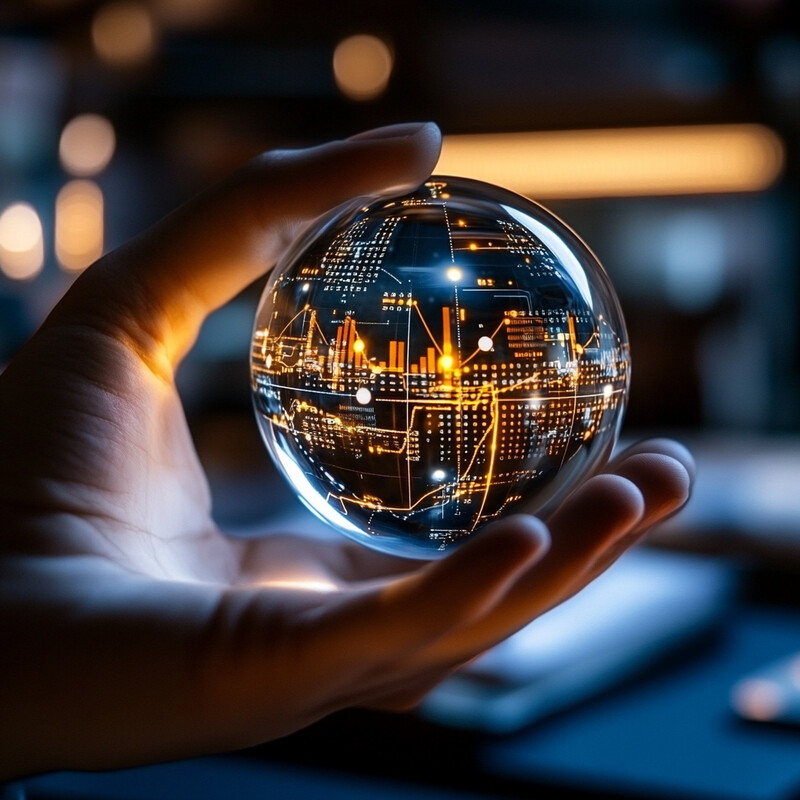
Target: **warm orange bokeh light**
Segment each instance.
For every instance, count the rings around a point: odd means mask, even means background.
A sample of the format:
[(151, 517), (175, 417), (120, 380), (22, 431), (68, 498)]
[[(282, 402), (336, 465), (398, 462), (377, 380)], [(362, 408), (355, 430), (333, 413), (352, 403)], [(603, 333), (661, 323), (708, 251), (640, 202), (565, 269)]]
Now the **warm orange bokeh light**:
[(117, 0), (100, 8), (93, 19), (91, 31), (93, 45), (97, 54), (101, 59), (114, 66), (125, 67), (140, 65), (151, 57), (155, 49), (156, 31), (155, 24), (147, 7), (132, 0)]
[(102, 192), (95, 183), (85, 180), (73, 180), (66, 184), (59, 193), (56, 200), (55, 227), (55, 247), (57, 260), (66, 271), (80, 271), (102, 255), (104, 235), (104, 204)]
[(362, 34), (352, 36), (343, 40), (336, 46), (333, 57), (333, 69), (336, 82), (341, 92), (352, 99), (363, 101), (373, 99), (381, 95), (387, 87), (393, 66), (393, 54), (386, 42), (375, 36)]
[(490, 182), (535, 198), (567, 198), (662, 195), (758, 191), (769, 187), (780, 175), (784, 162), (784, 146), (779, 137), (767, 127), (753, 124), (627, 129), (587, 130), (445, 136), (441, 156), (436, 168), (438, 174), (463, 176)]
[(62, 132), (59, 143), (59, 154), (62, 165), (66, 171), (75, 176), (90, 176), (101, 172), (108, 164), (113, 156), (116, 143), (114, 128), (109, 120), (99, 114), (83, 114), (75, 117), (66, 124)]

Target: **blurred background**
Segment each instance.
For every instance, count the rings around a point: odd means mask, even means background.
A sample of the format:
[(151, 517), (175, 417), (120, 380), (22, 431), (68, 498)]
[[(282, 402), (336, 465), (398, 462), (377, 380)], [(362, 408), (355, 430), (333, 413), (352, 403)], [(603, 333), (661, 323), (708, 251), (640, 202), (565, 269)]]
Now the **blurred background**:
[[(397, 121), (435, 120), (446, 136), (439, 172), (472, 176), (503, 185), (549, 206), (585, 239), (611, 275), (626, 314), (633, 355), (632, 391), (623, 435), (674, 435), (692, 446), (700, 466), (696, 493), (686, 510), (665, 525), (595, 595), (491, 655), (406, 718), (350, 712), (247, 755), (242, 763), (193, 764), (190, 772), (139, 774), (147, 789), (121, 792), (119, 784), (69, 784), (70, 775), (27, 787), (29, 796), (158, 797), (158, 786), (177, 781), (199, 798), (219, 781), (251, 779), (277, 797), (362, 797), (351, 777), (372, 775), (365, 797), (406, 797), (404, 780), (420, 793), (481, 791), (480, 797), (576, 792), (586, 796), (764, 798), (800, 797), (799, 669), (791, 654), (800, 646), (800, 364), (798, 300), (800, 168), (800, 33), (790, 0), (440, 0), (434, 3), (321, 2), (272, 0), (10, 0), (0, 3), (0, 365), (8, 361), (84, 267), (252, 156), (269, 148), (305, 146)], [(260, 281), (210, 318), (178, 379), (221, 523), (246, 528), (295, 507), (259, 441), (250, 406), (247, 356)], [(566, 664), (590, 665), (566, 679)], [(587, 629), (604, 633), (591, 649)]]

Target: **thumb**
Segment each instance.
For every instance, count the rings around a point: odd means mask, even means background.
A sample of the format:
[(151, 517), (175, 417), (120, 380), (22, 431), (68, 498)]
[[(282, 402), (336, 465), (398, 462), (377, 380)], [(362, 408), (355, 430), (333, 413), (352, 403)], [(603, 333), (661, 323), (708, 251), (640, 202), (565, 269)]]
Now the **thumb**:
[(258, 156), (214, 188), (194, 198), (140, 236), (91, 267), (79, 279), (57, 309), (56, 316), (85, 318), (88, 310), (92, 318), (112, 325), (146, 358), (155, 349), (174, 366), (193, 343), (204, 318), (269, 269), (305, 224), (351, 198), (413, 188), (429, 177), (438, 157), (441, 139), (438, 128), (431, 122), (388, 126), (308, 149), (272, 151)]

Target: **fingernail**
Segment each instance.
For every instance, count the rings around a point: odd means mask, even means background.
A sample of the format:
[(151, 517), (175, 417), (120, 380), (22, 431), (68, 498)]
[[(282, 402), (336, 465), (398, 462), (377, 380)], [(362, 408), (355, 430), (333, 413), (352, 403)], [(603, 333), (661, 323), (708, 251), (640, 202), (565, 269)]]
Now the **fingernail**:
[(407, 138), (417, 135), (426, 129), (433, 131), (438, 129), (434, 122), (417, 122), (415, 123), (402, 123), (385, 126), (361, 132), (349, 137), (347, 141), (360, 140), (379, 140), (384, 139)]

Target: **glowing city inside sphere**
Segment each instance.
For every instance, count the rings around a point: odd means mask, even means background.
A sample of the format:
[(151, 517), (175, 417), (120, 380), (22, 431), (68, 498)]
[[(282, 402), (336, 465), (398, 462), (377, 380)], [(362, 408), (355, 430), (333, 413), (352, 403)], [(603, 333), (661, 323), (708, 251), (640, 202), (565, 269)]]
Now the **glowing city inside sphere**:
[(435, 176), (410, 194), (351, 204), (331, 213), (303, 235), (269, 277), (257, 312), (251, 353), (251, 379), (256, 417), (268, 450), (303, 502), (344, 534), (379, 550), (407, 557), (436, 558), (464, 541), (488, 522), (515, 511), (548, 514), (576, 484), (604, 462), (616, 441), (628, 393), (630, 358), (623, 317), (611, 283), (595, 256), (565, 224), (539, 205), (498, 187), (467, 179)]

